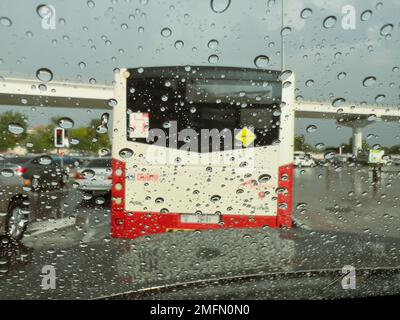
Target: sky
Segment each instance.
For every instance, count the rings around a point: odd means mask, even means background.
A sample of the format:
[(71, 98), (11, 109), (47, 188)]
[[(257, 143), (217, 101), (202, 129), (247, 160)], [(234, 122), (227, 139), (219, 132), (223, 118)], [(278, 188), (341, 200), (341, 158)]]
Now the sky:
[[(54, 0), (47, 2), (55, 8), (54, 28), (45, 30), (36, 8), (44, 2), (33, 0), (1, 0), (0, 5), (0, 86), (2, 76), (34, 78), (39, 67), (52, 70), (54, 80), (88, 83), (94, 81), (99, 84), (112, 84), (115, 69), (122, 67), (140, 67), (170, 65), (210, 65), (210, 55), (219, 56), (215, 66), (255, 67), (254, 60), (258, 55), (267, 55), (269, 59), (268, 69), (282, 69), (281, 30), (284, 26), (283, 69), (293, 70), (296, 75), (296, 95), (298, 99), (331, 101), (337, 97), (342, 97), (349, 101), (374, 103), (377, 96), (386, 96), (381, 103), (393, 106), (399, 104), (400, 56), (400, 37), (399, 24), (400, 0), (283, 0), (284, 19), (282, 23), (281, 0), (255, 0), (251, 1), (235, 0), (182, 0), (178, 1), (150, 0), (80, 0), (70, 1)], [(351, 128), (341, 127), (333, 120), (300, 119), (296, 121), (296, 134), (305, 134), (307, 142), (314, 144), (321, 142), (331, 146), (347, 141), (351, 135)], [(76, 126), (85, 125), (92, 117), (100, 117), (101, 111), (37, 108), (33, 112), (30, 107), (10, 106), (0, 106), (3, 111), (10, 109), (26, 113), (31, 126), (48, 122), (51, 117), (69, 115), (75, 122)], [(376, 136), (367, 142), (388, 145), (400, 144), (399, 123), (375, 122), (363, 129), (364, 136)], [(352, 5), (356, 19), (354, 29), (344, 29), (342, 23), (347, 16), (342, 10), (347, 5)], [(324, 27), (324, 20), (331, 16), (336, 17), (336, 23), (330, 28)], [(369, 87), (363, 86), (363, 80), (371, 75), (377, 80)], [(319, 128), (310, 134), (305, 130), (311, 123)], [(368, 10), (372, 13), (368, 19), (361, 19), (362, 13)], [(209, 40), (217, 40), (217, 45), (211, 45)]]

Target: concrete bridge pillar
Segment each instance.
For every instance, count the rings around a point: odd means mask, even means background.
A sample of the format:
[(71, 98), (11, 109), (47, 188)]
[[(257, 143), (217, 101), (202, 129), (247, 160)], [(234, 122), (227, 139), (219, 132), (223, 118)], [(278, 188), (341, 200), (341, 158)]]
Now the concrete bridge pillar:
[(353, 157), (356, 157), (358, 153), (358, 151), (362, 149), (362, 128), (358, 126), (354, 126), (351, 128), (353, 128), (352, 147), (352, 153)]

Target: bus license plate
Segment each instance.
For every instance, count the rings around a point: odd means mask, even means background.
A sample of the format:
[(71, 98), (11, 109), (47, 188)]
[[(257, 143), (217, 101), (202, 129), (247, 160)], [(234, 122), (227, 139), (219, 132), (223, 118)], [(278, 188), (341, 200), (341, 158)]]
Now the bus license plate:
[(194, 214), (192, 215), (181, 215), (181, 223), (201, 223), (214, 224), (218, 224), (220, 221), (220, 216), (218, 215), (212, 215), (198, 214)]

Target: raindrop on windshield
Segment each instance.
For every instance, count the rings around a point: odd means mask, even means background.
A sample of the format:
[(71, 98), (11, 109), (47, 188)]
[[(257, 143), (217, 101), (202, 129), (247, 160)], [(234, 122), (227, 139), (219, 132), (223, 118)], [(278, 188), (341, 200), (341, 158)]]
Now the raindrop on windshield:
[(164, 199), (161, 197), (159, 197), (155, 199), (155, 203), (159, 203), (157, 204), (162, 203), (164, 202)]
[(366, 77), (363, 81), (363, 85), (364, 87), (368, 87), (372, 85), (376, 82), (376, 78), (373, 76), (368, 76), (370, 77)]
[(390, 33), (393, 29), (393, 24), (386, 24), (380, 29), (380, 33), (382, 36), (386, 36), (390, 34)]
[(370, 19), (372, 15), (372, 11), (370, 10), (366, 10), (364, 11), (363, 11), (360, 17), (361, 21), (366, 21)]
[(308, 80), (307, 80), (305, 84), (307, 86), (305, 87), (310, 87), (314, 85), (314, 80), (310, 79)]
[(92, 179), (95, 175), (95, 171), (91, 169), (86, 169), (82, 171), (82, 175), (83, 175), (85, 179)]
[(216, 49), (218, 47), (219, 43), (217, 40), (213, 39), (209, 41), (208, 44), (208, 48), (211, 49)]
[(12, 177), (14, 175), (14, 171), (10, 169), (4, 169), (1, 171), (1, 175), (7, 178)]
[(69, 129), (73, 128), (74, 124), (74, 121), (71, 119), (66, 117), (61, 119), (58, 122), (59, 126), (65, 129)]
[(272, 177), (268, 174), (263, 174), (258, 177), (258, 182), (260, 183), (264, 183), (268, 182), (271, 178)]
[(281, 29), (281, 34), (282, 36), (286, 36), (290, 34), (292, 30), (290, 27), (285, 27)]
[(180, 40), (179, 40), (175, 42), (174, 47), (177, 49), (182, 49), (184, 46), (184, 42)]
[(95, 2), (91, 0), (87, 1), (87, 6), (90, 8), (94, 8), (95, 6)]
[(5, 26), (3, 27), (8, 27), (12, 26), (12, 22), (11, 19), (10, 19), (6, 17), (0, 17), (0, 25)]
[(52, 163), (52, 158), (49, 156), (43, 156), (39, 158), (38, 163), (41, 165), (48, 165)]
[(346, 100), (343, 98), (337, 98), (333, 100), (332, 105), (333, 107), (338, 108), (342, 106), (344, 105), (342, 104), (344, 104)]
[(285, 81), (292, 75), (292, 71), (290, 70), (286, 70), (282, 72), (279, 76), (279, 80), (284, 81)]
[(40, 81), (47, 82), (51, 81), (53, 78), (53, 74), (51, 70), (46, 68), (41, 68), (36, 71), (36, 76)]
[(315, 125), (309, 125), (306, 129), (306, 130), (308, 133), (312, 133), (316, 131), (317, 130), (317, 126)]
[(337, 76), (338, 80), (342, 80), (346, 78), (347, 76), (348, 75), (344, 72), (340, 72)]
[(310, 18), (312, 15), (312, 10), (308, 8), (306, 8), (302, 10), (300, 16), (302, 17), (300, 18), (306, 19)]
[(213, 203), (220, 201), (221, 200), (221, 196), (217, 195), (214, 195), (210, 198), (211, 202), (215, 202)]
[(226, 11), (229, 7), (231, 2), (231, 0), (211, 0), (210, 5), (212, 10), (216, 13), (222, 13)]
[(8, 126), (8, 131), (14, 134), (18, 135), (23, 133), (24, 131), (24, 129), (20, 124), (16, 123), (10, 123)]
[(172, 34), (172, 33), (171, 29), (167, 28), (163, 28), (161, 31), (161, 35), (166, 38), (171, 36)]
[(119, 154), (121, 157), (121, 158), (125, 159), (129, 158), (133, 156), (133, 152), (132, 150), (128, 148), (125, 148), (120, 150)]
[(375, 102), (377, 103), (381, 103), (385, 100), (386, 96), (382, 94), (378, 95), (375, 97)]
[(269, 57), (265, 55), (259, 55), (254, 59), (254, 63), (257, 68), (267, 68), (269, 63)]
[(113, 99), (109, 99), (108, 101), (108, 105), (111, 107), (115, 107), (117, 104), (117, 100)]
[(78, 65), (80, 69), (85, 69), (86, 67), (86, 63), (82, 61), (81, 62), (80, 61)]
[(213, 54), (215, 55), (210, 55), (208, 59), (208, 62), (211, 64), (216, 64), (219, 60), (219, 59), (218, 55), (217, 55)]
[(323, 24), (324, 28), (329, 29), (329, 28), (333, 28), (335, 25), (337, 21), (337, 18), (334, 16), (329, 16), (324, 19)]

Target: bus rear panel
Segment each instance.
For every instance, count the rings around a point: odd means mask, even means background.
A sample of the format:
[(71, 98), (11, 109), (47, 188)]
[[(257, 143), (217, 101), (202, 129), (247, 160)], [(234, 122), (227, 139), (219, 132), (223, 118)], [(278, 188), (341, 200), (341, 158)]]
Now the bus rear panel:
[(115, 95), (118, 103), (114, 110), (113, 150), (112, 231), (114, 238), (134, 238), (145, 235), (171, 231), (228, 228), (275, 227), (292, 227), (293, 176), (294, 78), (281, 79), (280, 72), (254, 69), (214, 67), (162, 67), (138, 69), (123, 69), (116, 77)]

